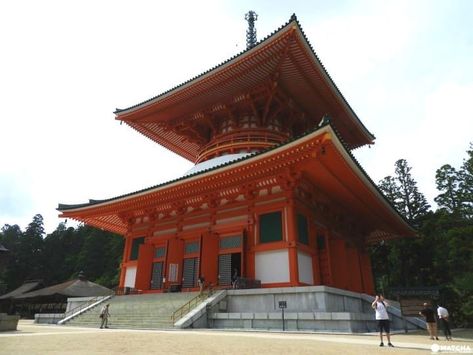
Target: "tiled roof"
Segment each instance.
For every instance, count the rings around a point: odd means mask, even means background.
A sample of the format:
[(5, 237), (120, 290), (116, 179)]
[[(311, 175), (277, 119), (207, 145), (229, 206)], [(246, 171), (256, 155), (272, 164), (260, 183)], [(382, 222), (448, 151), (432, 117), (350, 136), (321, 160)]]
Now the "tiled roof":
[(20, 286), (14, 290), (8, 293), (1, 296), (0, 295), (0, 300), (5, 299), (9, 299), (14, 298), (21, 295), (33, 290), (38, 289), (38, 288), (43, 286), (43, 284), (42, 280), (29, 280), (31, 281), (26, 281)]
[[(322, 75), (328, 79), (327, 81), (334, 89), (336, 93), (341, 99), (348, 110), (349, 114), (353, 117), (354, 121), (360, 126), (365, 133), (364, 133), (371, 141), (375, 139), (375, 135), (371, 134), (358, 117), (329, 74), (310, 43), (295, 14), (293, 14), (288, 22), (258, 42), (254, 47), (245, 50), (204, 72), (162, 93), (144, 101), (124, 109), (116, 109), (114, 112), (119, 120), (122, 114), (125, 115), (141, 107), (146, 107), (154, 101), (159, 102), (165, 98), (169, 94), (174, 94), (180, 91), (180, 89), (187, 85), (192, 85), (201, 78), (223, 67), (231, 62), (236, 63), (239, 58), (250, 52), (257, 52), (265, 43), (290, 26), (296, 25), (306, 44), (314, 58), (317, 65), (320, 65)], [(134, 122), (128, 122), (136, 129), (138, 128), (133, 125), (139, 124)], [(357, 146), (351, 146), (352, 149)], [(184, 156), (188, 159), (190, 157)]]
[(111, 294), (111, 290), (105, 287), (87, 280), (83, 280), (75, 279), (59, 284), (44, 288), (34, 291), (26, 293), (14, 297), (18, 299), (40, 297), (56, 295), (56, 294), (65, 296), (76, 297), (104, 296)]

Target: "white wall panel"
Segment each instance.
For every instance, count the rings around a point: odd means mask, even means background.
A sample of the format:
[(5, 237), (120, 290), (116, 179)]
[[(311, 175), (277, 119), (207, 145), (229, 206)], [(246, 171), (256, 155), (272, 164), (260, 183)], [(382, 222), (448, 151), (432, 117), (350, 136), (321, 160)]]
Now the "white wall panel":
[(310, 285), (314, 284), (313, 283), (313, 275), (312, 258), (310, 255), (298, 251), (298, 261), (299, 281)]
[(259, 252), (255, 254), (255, 278), (261, 281), (262, 284), (271, 283), (290, 282), (289, 269), (289, 258), (287, 250), (277, 250), (275, 251)]
[(130, 287), (134, 288), (135, 287), (136, 275), (137, 267), (135, 266), (131, 266), (126, 268), (125, 281), (124, 287)]

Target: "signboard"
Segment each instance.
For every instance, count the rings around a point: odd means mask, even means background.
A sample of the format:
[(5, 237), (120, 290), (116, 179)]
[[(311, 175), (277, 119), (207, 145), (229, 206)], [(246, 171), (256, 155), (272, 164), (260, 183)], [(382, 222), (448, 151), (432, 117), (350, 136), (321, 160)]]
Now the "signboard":
[(287, 302), (285, 301), (279, 301), (279, 307), (280, 309), (284, 309), (287, 308)]
[(403, 316), (414, 317), (419, 317), (419, 312), (424, 308), (423, 304), (426, 303), (431, 304), (431, 301), (429, 299), (413, 298), (401, 298), (400, 301), (401, 311)]
[(411, 298), (432, 298), (437, 299), (439, 296), (439, 287), (411, 287), (409, 288), (393, 288), (390, 290), (390, 294), (400, 297)]

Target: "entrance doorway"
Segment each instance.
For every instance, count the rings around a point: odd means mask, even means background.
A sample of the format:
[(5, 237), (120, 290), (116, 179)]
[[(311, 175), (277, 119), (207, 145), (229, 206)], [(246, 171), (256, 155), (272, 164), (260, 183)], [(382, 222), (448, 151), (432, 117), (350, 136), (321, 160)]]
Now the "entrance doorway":
[(185, 288), (192, 288), (197, 287), (197, 280), (199, 276), (198, 274), (199, 268), (199, 258), (185, 258), (183, 264), (183, 278), (182, 287)]
[(238, 277), (242, 276), (241, 273), (241, 253), (232, 253), (228, 254), (219, 254), (219, 266), (218, 281), (219, 285), (226, 286), (230, 286), (232, 282), (232, 277), (235, 272)]
[(151, 287), (151, 289), (160, 289), (162, 288), (162, 284), (163, 276), (162, 278), (163, 266), (163, 262), (154, 262), (152, 266)]

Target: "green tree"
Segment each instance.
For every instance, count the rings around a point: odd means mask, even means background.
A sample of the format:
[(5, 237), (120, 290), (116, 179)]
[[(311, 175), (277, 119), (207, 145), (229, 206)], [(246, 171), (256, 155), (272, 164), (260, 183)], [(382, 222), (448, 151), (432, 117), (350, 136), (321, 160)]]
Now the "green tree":
[(399, 159), (395, 164), (396, 181), (399, 188), (399, 202), (400, 212), (415, 226), (419, 226), (419, 220), (427, 214), (430, 209), (430, 207), (424, 195), (418, 191), (417, 183), (413, 178), (411, 174), (411, 168), (405, 159)]
[(400, 212), (402, 207), (400, 199), (401, 197), (401, 193), (400, 188), (395, 178), (391, 176), (386, 176), (379, 182), (378, 186), (383, 193), (391, 204)]
[(450, 164), (446, 164), (436, 171), (436, 187), (441, 193), (434, 199), (438, 206), (447, 210), (447, 212), (454, 213), (458, 213), (462, 203), (462, 197), (460, 191), (460, 177), (458, 172)]
[(464, 214), (467, 219), (473, 219), (473, 143), (470, 143), (469, 151), (468, 149), (467, 152), (468, 157), (464, 161), (459, 173), (460, 177), (460, 192), (462, 204), (462, 210)]
[(33, 217), (33, 220), (22, 235), (20, 239), (19, 247), (17, 251), (20, 261), (17, 266), (17, 277), (23, 281), (29, 279), (42, 279), (44, 275), (43, 250), (44, 242), (43, 237), (44, 233), (44, 227), (43, 218), (39, 213)]
[(22, 281), (17, 278), (16, 272), (16, 266), (20, 261), (18, 258), (17, 253), (22, 235), (22, 231), (18, 225), (11, 225), (6, 224), (2, 228), (0, 232), (0, 242), (3, 246), (9, 250), (9, 254), (0, 273), (0, 283), (5, 284), (7, 289), (14, 288), (10, 285), (16, 285)]

